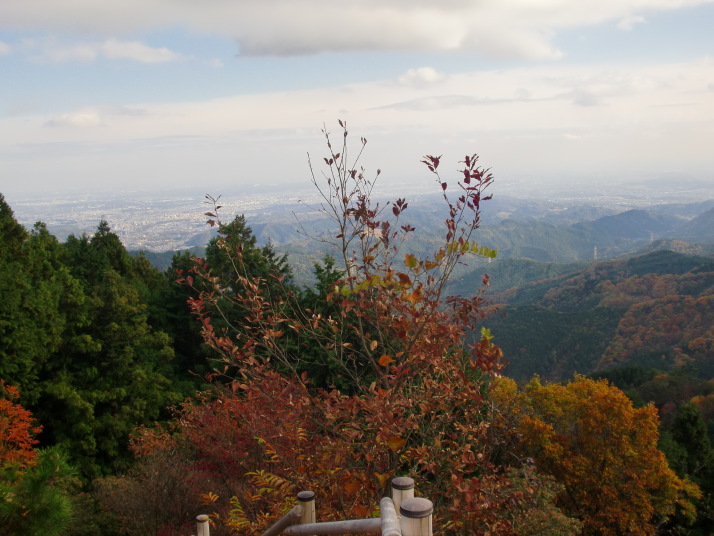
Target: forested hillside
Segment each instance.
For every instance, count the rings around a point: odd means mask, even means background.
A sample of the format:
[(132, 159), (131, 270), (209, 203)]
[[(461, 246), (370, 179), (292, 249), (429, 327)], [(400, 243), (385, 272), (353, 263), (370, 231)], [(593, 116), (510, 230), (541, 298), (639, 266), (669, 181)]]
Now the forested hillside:
[[(694, 254), (711, 250), (711, 246), (668, 240), (651, 243), (643, 252), (627, 258), (593, 264), (574, 270), (572, 265), (555, 265), (524, 260), (521, 278), (534, 274), (529, 283), (504, 290), (510, 281), (521, 283), (515, 275), (495, 270), (495, 279), (502, 282), (488, 297), (497, 304), (484, 322), (495, 334), (494, 340), (503, 350), (508, 363), (503, 374), (527, 383), (535, 373), (544, 381), (562, 382), (579, 373), (607, 380), (623, 390), (638, 407), (653, 403), (661, 418), (660, 447), (667, 455), (671, 467), (681, 475), (690, 475), (709, 496), (714, 486), (711, 443), (714, 438), (714, 257)], [(540, 265), (545, 272), (562, 269), (563, 275), (537, 280), (537, 269)], [(702, 531), (711, 524), (701, 516), (696, 525)], [(712, 241), (710, 231), (697, 236)]]
[(497, 334), (499, 343), (509, 357), (508, 374), (523, 381), (536, 372), (547, 380), (558, 381), (568, 378), (575, 372), (587, 374), (617, 365), (640, 365), (668, 370), (675, 366), (688, 363), (705, 375), (713, 373), (711, 345), (714, 341), (714, 309), (711, 302), (714, 295), (714, 258), (660, 250), (626, 259), (593, 264), (582, 270), (490, 295), (493, 301), (504, 306), (485, 323)]
[[(27, 232), (0, 196), (0, 526), (8, 535), (144, 536), (189, 534), (197, 514), (210, 514), (212, 535), (261, 534), (293, 505), (297, 490), (317, 492), (319, 520), (370, 517), (393, 476), (411, 476), (435, 508), (435, 533), (459, 535), (634, 535), (711, 533), (714, 462), (706, 425), (712, 415), (714, 387), (700, 377), (711, 366), (714, 271), (710, 257), (663, 251), (588, 266), (499, 259), (479, 229), (493, 176), (467, 155), (450, 191), (434, 156), (422, 160), (441, 193), (443, 221), (419, 240), (408, 199), (378, 205), (369, 197), (376, 181), (344, 163), (348, 136), (344, 124), (341, 148), (328, 144), (324, 181), (314, 181), (329, 206), (322, 214), (332, 223), (322, 237), (335, 254), (311, 265), (313, 286), (297, 285), (289, 257), (259, 239), (244, 215), (226, 214), (213, 197), (204, 249), (175, 253), (161, 271), (144, 255), (131, 255), (104, 220), (93, 234), (58, 240), (40, 223)], [(516, 224), (507, 219), (492, 236), (517, 252), (529, 241), (533, 252), (556, 248), (570, 259), (584, 233), (603, 233), (601, 224), (548, 237), (552, 223)], [(484, 299), (484, 283), (465, 283), (466, 266), (491, 267), (504, 282), (556, 277), (489, 296), (507, 305), (496, 315)], [(610, 381), (572, 373), (605, 370)], [(669, 375), (644, 367), (655, 362), (674, 370)], [(449, 295), (449, 285), (464, 285), (463, 296)], [(627, 231), (619, 244), (639, 239)], [(518, 384), (503, 373), (531, 381)]]

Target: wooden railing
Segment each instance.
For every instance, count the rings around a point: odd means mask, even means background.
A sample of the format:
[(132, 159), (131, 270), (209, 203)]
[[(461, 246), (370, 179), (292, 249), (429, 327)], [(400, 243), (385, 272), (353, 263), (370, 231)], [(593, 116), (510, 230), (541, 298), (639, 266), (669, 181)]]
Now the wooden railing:
[[(306, 536), (364, 534), (380, 534), (384, 536), (432, 536), (432, 525), (433, 503), (426, 498), (414, 498), (414, 480), (407, 477), (397, 477), (392, 480), (392, 497), (385, 497), (380, 502), (380, 517), (318, 523), (316, 519), (315, 494), (311, 491), (303, 491), (297, 494), (298, 503), (294, 508), (271, 526), (262, 536), (276, 536), (283, 534), (290, 536)], [(210, 536), (209, 531), (208, 515), (197, 516), (197, 536)]]

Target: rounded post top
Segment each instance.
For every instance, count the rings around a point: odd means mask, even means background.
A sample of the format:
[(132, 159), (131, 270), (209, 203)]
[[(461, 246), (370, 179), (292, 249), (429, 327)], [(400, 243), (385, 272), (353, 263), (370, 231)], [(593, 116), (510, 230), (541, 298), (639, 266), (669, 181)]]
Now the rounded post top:
[(196, 516), (196, 521), (201, 523), (208, 522), (209, 520), (209, 516), (204, 514), (203, 514)]
[(303, 502), (308, 502), (314, 500), (316, 494), (312, 491), (302, 491), (297, 494), (298, 501)]
[(413, 479), (409, 477), (396, 477), (392, 479), (392, 488), (398, 490), (407, 490), (415, 488), (415, 483)]
[(403, 501), (400, 506), (400, 514), (404, 517), (415, 519), (416, 518), (421, 518), (430, 516), (433, 512), (433, 503), (429, 500), (425, 498), (411, 498)]

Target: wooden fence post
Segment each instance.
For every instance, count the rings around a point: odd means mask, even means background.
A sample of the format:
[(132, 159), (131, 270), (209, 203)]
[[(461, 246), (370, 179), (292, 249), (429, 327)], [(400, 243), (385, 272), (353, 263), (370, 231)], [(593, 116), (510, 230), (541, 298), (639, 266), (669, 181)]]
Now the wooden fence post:
[(432, 536), (432, 524), (433, 504), (430, 500), (423, 498), (412, 498), (403, 500), (400, 507), (401, 518), (400, 525), (403, 536)]
[(413, 479), (409, 477), (397, 477), (392, 480), (392, 498), (395, 510), (398, 515), (400, 515), (400, 506), (403, 501), (414, 497), (414, 490), (415, 484)]
[(199, 515), (196, 517), (197, 529), (197, 536), (210, 536), (210, 532), (209, 515)]
[(299, 503), (303, 510), (299, 524), (309, 524), (316, 523), (315, 493), (311, 491), (302, 491), (297, 494), (297, 496)]

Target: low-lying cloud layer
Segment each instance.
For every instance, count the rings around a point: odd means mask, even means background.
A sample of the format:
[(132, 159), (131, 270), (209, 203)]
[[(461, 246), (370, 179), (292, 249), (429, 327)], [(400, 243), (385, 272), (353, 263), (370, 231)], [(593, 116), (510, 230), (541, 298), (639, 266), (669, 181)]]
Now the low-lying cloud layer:
[[(0, 25), (51, 34), (64, 32), (124, 36), (150, 31), (181, 27), (208, 34), (221, 35), (235, 39), (241, 55), (286, 55), (375, 50), (467, 51), (495, 57), (558, 58), (563, 54), (553, 43), (554, 32), (563, 29), (598, 24), (609, 21), (625, 29), (644, 23), (648, 14), (711, 2), (707, 0), (502, 0), (495, 2), (480, 2), (472, 0), (410, 0), (364, 0), (346, 3), (329, 0), (197, 0), (122, 0), (23, 0), (23, 2), (0, 2)], [(136, 50), (122, 50), (121, 55), (147, 57), (146, 52), (136, 46)]]
[[(481, 152), (487, 164), (502, 173), (570, 173), (595, 171), (619, 174), (638, 169), (709, 166), (712, 123), (704, 111), (711, 110), (710, 60), (633, 69), (609, 66), (583, 68), (551, 65), (548, 69), (527, 67), (505, 71), (486, 71), (447, 76), (432, 67), (416, 68), (392, 80), (327, 88), (229, 97), (199, 102), (173, 103), (146, 103), (129, 108), (86, 107), (55, 115), (0, 119), (0, 153), (10, 173), (15, 162), (19, 174), (40, 173), (22, 157), (41, 150), (45, 166), (55, 161), (67, 165), (77, 180), (101, 176), (127, 184), (145, 184), (149, 174), (154, 185), (169, 180), (179, 182), (210, 176), (211, 181), (248, 180), (290, 181), (305, 174), (295, 167), (305, 163), (305, 151), (321, 153), (319, 126), (326, 122), (330, 129), (339, 117), (348, 121), (357, 134), (370, 138), (369, 155), (391, 177), (406, 177), (418, 171), (419, 155), (448, 148)], [(425, 79), (433, 84), (403, 83)]]
[(170, 62), (185, 59), (185, 57), (164, 47), (150, 47), (136, 40), (130, 41), (110, 38), (100, 42), (94, 41), (71, 42), (54, 38), (47, 38), (43, 39), (24, 39), (21, 44), (20, 50), (32, 61), (43, 63), (92, 62), (100, 58), (114, 60), (129, 60), (141, 63), (152, 64)]

